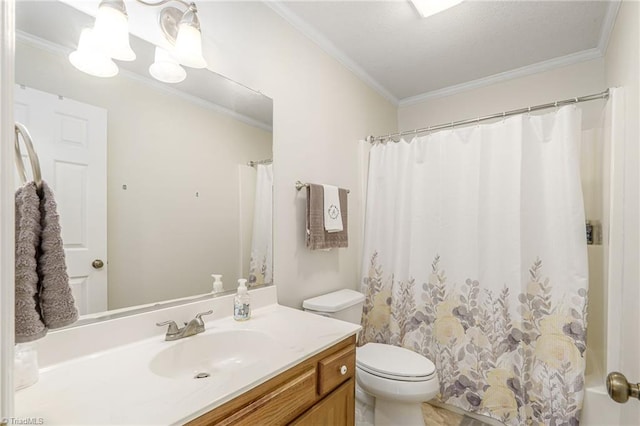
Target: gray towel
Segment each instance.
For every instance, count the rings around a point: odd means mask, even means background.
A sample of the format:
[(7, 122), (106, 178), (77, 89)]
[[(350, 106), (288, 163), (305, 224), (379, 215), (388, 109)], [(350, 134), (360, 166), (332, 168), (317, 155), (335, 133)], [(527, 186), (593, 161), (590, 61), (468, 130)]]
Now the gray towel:
[(46, 183), (42, 181), (42, 188), (39, 195), (34, 182), (28, 182), (16, 192), (16, 231), (15, 244), (16, 248), (15, 291), (15, 343), (22, 343), (36, 340), (46, 335), (48, 329), (63, 327), (77, 321), (78, 314), (69, 284), (57, 207), (51, 190)]
[(38, 271), (41, 282), (39, 293), (42, 317), (46, 326), (51, 329), (63, 327), (74, 323), (78, 318), (78, 313), (69, 283), (69, 279), (66, 267), (65, 256), (57, 207), (53, 194), (47, 183), (43, 181), (40, 206), (42, 231), (40, 247), (41, 254), (38, 260)]
[(331, 233), (326, 232), (324, 225), (324, 190), (322, 185), (309, 184), (307, 187), (306, 236), (306, 246), (311, 249), (324, 249), (348, 247), (348, 225), (347, 218), (348, 214), (347, 191), (344, 189), (339, 189), (339, 193), (340, 207), (343, 225), (343, 231)]
[(15, 195), (16, 206), (15, 217), (15, 342), (22, 343), (31, 341), (41, 338), (48, 332), (41, 317), (38, 291), (39, 279), (37, 271), (37, 258), (39, 254), (39, 246), (41, 231), (41, 225), (40, 200), (36, 190), (35, 182), (30, 182), (19, 188)]

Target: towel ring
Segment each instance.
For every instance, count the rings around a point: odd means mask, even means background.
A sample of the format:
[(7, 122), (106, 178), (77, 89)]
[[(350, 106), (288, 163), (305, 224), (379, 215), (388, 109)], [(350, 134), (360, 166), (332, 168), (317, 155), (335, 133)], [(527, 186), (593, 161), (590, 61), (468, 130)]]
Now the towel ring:
[(20, 147), (20, 136), (22, 136), (30, 162), (34, 181), (38, 190), (42, 187), (42, 179), (40, 165), (38, 157), (33, 145), (31, 137), (27, 129), (23, 124), (16, 122), (15, 125), (15, 141), (14, 145), (15, 151), (15, 161), (19, 176), (23, 184), (27, 182), (27, 177), (25, 167), (22, 159), (22, 155)]

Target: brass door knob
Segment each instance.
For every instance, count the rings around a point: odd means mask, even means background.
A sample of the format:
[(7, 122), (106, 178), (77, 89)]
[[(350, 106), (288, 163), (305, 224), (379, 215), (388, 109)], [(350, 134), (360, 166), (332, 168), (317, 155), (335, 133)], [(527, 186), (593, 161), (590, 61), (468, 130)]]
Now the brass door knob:
[(92, 267), (95, 269), (101, 269), (103, 266), (104, 268), (104, 263), (101, 259), (97, 259), (92, 262)]
[(613, 372), (608, 374), (606, 381), (607, 390), (610, 397), (615, 401), (619, 403), (625, 403), (631, 397), (640, 399), (640, 384), (630, 384), (624, 375), (618, 372)]

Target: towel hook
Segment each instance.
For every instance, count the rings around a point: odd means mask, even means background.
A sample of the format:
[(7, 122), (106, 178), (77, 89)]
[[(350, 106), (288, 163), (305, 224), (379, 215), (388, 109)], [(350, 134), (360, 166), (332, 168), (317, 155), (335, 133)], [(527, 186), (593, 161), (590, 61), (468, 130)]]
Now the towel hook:
[(27, 152), (31, 166), (34, 181), (38, 190), (42, 187), (42, 179), (40, 166), (38, 157), (33, 145), (31, 137), (27, 129), (23, 124), (16, 122), (15, 125), (15, 141), (14, 145), (15, 151), (15, 161), (19, 176), (23, 184), (27, 182), (27, 176), (21, 153), (19, 137), (22, 136)]

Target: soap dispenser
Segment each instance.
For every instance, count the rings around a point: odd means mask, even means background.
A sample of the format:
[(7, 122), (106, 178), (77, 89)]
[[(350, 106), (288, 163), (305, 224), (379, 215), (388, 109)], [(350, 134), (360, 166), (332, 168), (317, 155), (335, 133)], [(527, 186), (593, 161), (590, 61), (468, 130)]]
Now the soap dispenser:
[(224, 291), (223, 284), (221, 280), (222, 276), (223, 275), (215, 274), (210, 274), (212, 275), (210, 276), (214, 278), (214, 281), (212, 285), (212, 289), (213, 293), (220, 293)]
[(238, 279), (238, 288), (236, 296), (234, 298), (234, 319), (238, 321), (243, 321), (249, 319), (251, 314), (250, 305), (250, 296), (247, 289), (246, 285), (247, 279)]

